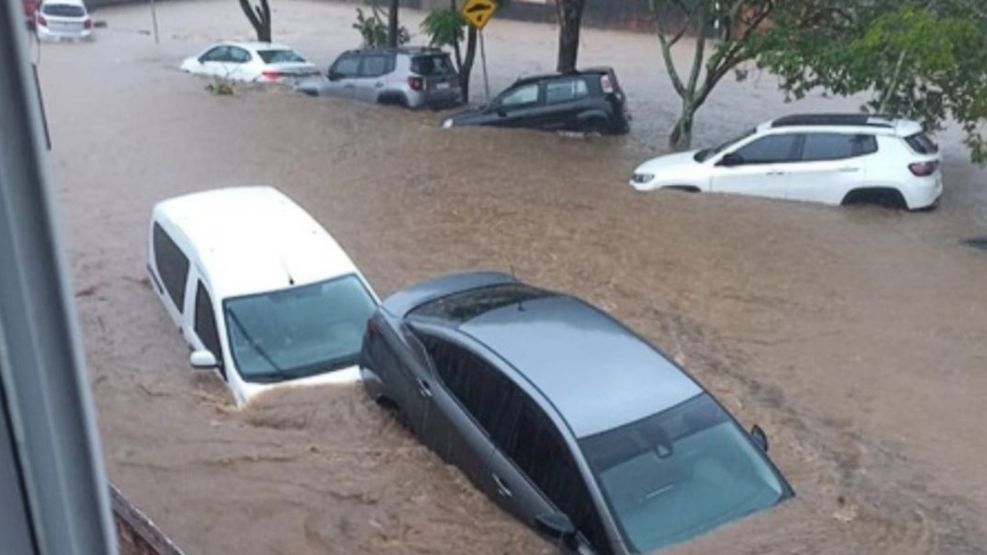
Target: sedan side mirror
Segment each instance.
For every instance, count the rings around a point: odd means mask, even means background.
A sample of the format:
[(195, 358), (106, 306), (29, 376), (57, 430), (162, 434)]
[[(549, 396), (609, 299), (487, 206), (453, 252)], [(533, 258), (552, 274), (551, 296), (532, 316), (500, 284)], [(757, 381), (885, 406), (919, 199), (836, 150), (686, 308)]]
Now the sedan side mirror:
[(767, 435), (764, 431), (759, 425), (755, 424), (751, 429), (750, 434), (754, 442), (766, 453), (768, 452), (769, 448), (769, 444), (768, 440)]
[(540, 515), (535, 519), (538, 530), (547, 536), (557, 540), (565, 540), (573, 536), (576, 531), (575, 527), (569, 517), (563, 513), (558, 512), (551, 513)]
[(211, 351), (205, 350), (199, 350), (191, 353), (189, 360), (191, 367), (200, 370), (208, 370), (218, 368), (219, 364), (215, 356)]
[(730, 167), (740, 165), (743, 163), (743, 157), (735, 153), (728, 153), (721, 158), (717, 165), (722, 166)]
[(343, 74), (331, 70), (327, 72), (327, 78), (331, 81), (335, 81), (341, 78)]
[(507, 112), (501, 107), (499, 106), (495, 108), (495, 112), (498, 116), (502, 118), (507, 116)]

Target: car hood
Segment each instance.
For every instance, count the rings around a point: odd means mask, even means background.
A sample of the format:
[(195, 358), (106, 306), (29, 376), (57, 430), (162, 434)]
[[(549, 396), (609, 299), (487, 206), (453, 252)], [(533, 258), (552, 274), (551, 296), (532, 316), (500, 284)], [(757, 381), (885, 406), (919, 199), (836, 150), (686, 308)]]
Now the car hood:
[(449, 117), (447, 121), (451, 121), (455, 125), (468, 125), (487, 121), (491, 119), (491, 115), (485, 111), (487, 107), (477, 107), (479, 108), (468, 109), (457, 113)]
[(654, 158), (643, 163), (634, 172), (639, 173), (652, 174), (658, 176), (663, 173), (674, 172), (685, 169), (692, 169), (702, 165), (694, 159), (698, 150), (691, 151), (666, 155)]

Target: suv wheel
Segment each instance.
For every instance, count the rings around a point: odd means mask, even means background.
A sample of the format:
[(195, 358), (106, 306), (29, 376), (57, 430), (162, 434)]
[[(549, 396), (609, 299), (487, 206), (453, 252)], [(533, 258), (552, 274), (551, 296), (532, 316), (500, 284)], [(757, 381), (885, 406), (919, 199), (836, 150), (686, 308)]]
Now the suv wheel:
[(874, 188), (872, 189), (858, 189), (850, 191), (844, 198), (841, 204), (845, 206), (848, 205), (871, 204), (894, 209), (907, 209), (907, 204), (899, 190), (888, 188)]

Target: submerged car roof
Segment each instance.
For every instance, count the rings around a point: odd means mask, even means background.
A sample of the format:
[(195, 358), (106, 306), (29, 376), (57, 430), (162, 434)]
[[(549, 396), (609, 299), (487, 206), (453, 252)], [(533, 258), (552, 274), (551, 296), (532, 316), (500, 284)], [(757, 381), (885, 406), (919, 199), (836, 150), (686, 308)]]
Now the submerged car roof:
[(215, 297), (230, 297), (264, 292), (321, 281), (356, 272), (356, 267), (344, 251), (325, 229), (291, 199), (272, 187), (258, 186), (219, 189), (186, 195), (162, 201), (154, 209), (154, 221), (166, 223), (184, 236), (194, 250), (200, 270), (210, 282)]
[[(485, 345), (510, 364), (553, 405), (578, 438), (584, 437), (632, 422), (674, 406), (702, 392), (701, 386), (653, 347), (607, 314), (577, 298), (531, 288), (536, 294), (510, 293), (523, 300), (509, 304), (495, 303), (494, 308), (464, 320), (453, 318), (446, 321), (447, 325)], [(510, 281), (486, 286), (488, 290), (527, 287), (520, 283)]]
[(600, 66), (602, 67), (596, 67), (586, 68), (569, 72), (561, 73), (551, 73), (532, 75), (523, 75), (517, 78), (512, 86), (520, 85), (547, 79), (551, 79), (569, 76), (576, 76), (594, 74), (613, 73), (613, 68)]

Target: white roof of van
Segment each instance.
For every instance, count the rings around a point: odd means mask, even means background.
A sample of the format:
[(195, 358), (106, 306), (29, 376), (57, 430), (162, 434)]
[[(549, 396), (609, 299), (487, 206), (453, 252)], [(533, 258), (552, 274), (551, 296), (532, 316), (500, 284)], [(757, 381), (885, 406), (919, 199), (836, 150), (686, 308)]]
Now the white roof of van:
[(165, 224), (167, 230), (177, 229), (192, 246), (199, 270), (208, 280), (215, 298), (225, 298), (271, 291), (330, 279), (358, 271), (349, 257), (327, 231), (305, 211), (277, 189), (265, 186), (218, 189), (186, 195), (159, 202), (154, 209), (154, 220)]

